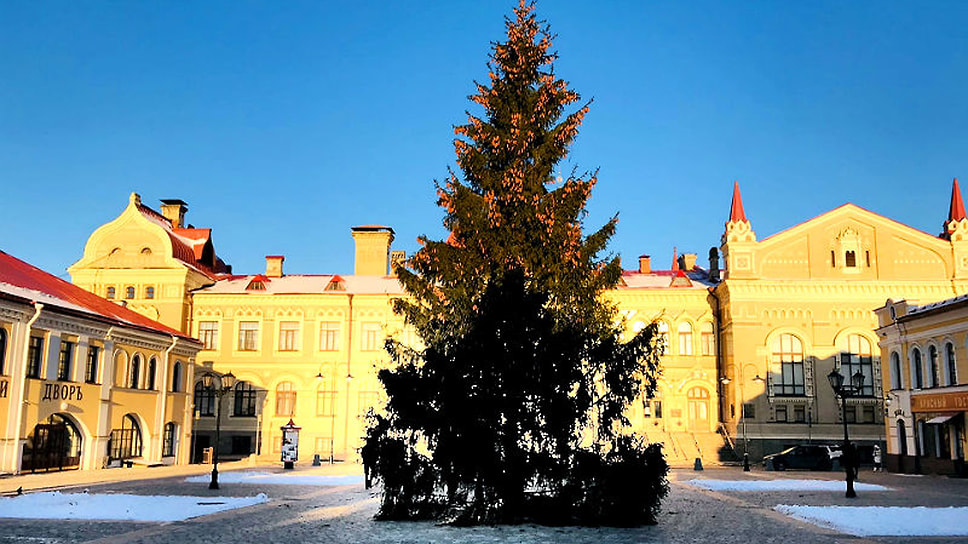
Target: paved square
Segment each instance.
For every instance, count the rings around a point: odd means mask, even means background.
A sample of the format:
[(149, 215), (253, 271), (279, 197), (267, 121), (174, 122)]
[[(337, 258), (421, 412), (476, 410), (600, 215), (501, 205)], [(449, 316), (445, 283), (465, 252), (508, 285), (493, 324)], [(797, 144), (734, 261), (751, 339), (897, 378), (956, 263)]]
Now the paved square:
[[(528, 544), (589, 542), (594, 544), (719, 542), (745, 544), (804, 542), (832, 543), (843, 542), (933, 543), (957, 541), (957, 537), (859, 537), (799, 520), (774, 510), (777, 505), (880, 507), (889, 506), (968, 507), (968, 481), (930, 476), (908, 477), (890, 474), (861, 473), (861, 482), (885, 486), (890, 491), (858, 492), (858, 499), (848, 500), (843, 495), (841, 474), (832, 472), (808, 473), (743, 472), (738, 467), (714, 468), (701, 472), (676, 468), (671, 474), (671, 489), (657, 526), (628, 529), (522, 526), (458, 528), (425, 523), (376, 522), (372, 519), (378, 507), (377, 493), (365, 490), (358, 480), (339, 478), (359, 467), (335, 466), (316, 469), (300, 468), (287, 474), (275, 467), (245, 468), (249, 471), (275, 474), (284, 481), (287, 477), (303, 484), (258, 483), (257, 478), (238, 476), (227, 470), (221, 473), (222, 489), (210, 492), (205, 478), (200, 482), (186, 482), (187, 470), (146, 469), (140, 473), (111, 470), (95, 476), (118, 479), (109, 483), (77, 482), (71, 493), (86, 488), (93, 494), (115, 493), (204, 497), (217, 501), (225, 497), (253, 497), (265, 492), (268, 502), (182, 521), (156, 523), (105, 521), (7, 519), (0, 522), (0, 543), (46, 542), (51, 544), (85, 542), (112, 543), (182, 543), (187, 542), (240, 543), (299, 542), (388, 543), (464, 542), (473, 543), (518, 542)], [(713, 491), (686, 483), (698, 479), (726, 481), (777, 482), (788, 480), (827, 480), (833, 490)], [(40, 481), (24, 477), (0, 480), (0, 491), (9, 491), (12, 483)], [(310, 481), (340, 483), (344, 485), (303, 485)], [(203, 476), (207, 467), (192, 467), (195, 476)], [(84, 474), (63, 475), (65, 481)], [(42, 483), (57, 480), (52, 474)]]

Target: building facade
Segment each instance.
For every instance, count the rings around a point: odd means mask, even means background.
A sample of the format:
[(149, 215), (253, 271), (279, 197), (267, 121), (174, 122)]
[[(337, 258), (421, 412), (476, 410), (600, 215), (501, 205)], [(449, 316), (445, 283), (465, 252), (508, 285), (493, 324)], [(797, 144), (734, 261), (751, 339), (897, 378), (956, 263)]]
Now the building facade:
[[(945, 235), (934, 237), (849, 203), (763, 240), (757, 239), (735, 184), (729, 217), (719, 246), (710, 250), (708, 267), (701, 267), (692, 253), (674, 255), (671, 269), (655, 270), (645, 255), (605, 297), (616, 303), (630, 333), (655, 320), (667, 342), (658, 391), (631, 407), (631, 430), (663, 444), (672, 460), (735, 458), (747, 451), (755, 458), (798, 442), (838, 442), (844, 416), (864, 452), (884, 440), (883, 382), (874, 309), (889, 298), (933, 302), (968, 292), (968, 243), (957, 229), (968, 231), (968, 220), (945, 221)], [(75, 283), (104, 296), (135, 293), (129, 305), (201, 340), (200, 363), (222, 373), (230, 371), (241, 380), (234, 398), (226, 400), (222, 452), (278, 457), (282, 426), (291, 419), (302, 428), (299, 456), (354, 460), (363, 433), (365, 413), (382, 398), (376, 372), (388, 362), (382, 342), (390, 334), (415, 342), (391, 308), (393, 298), (404, 296), (389, 264), (404, 255), (391, 251), (393, 230), (373, 224), (354, 228), (356, 263), (353, 275), (284, 275), (282, 256), (267, 256), (265, 272), (238, 276), (213, 254), (210, 229), (183, 229), (185, 204), (167, 200), (160, 213), (149, 209), (134, 195), (120, 217), (96, 230), (87, 243), (84, 258), (70, 269)], [(844, 415), (824, 376), (835, 368), (862, 372), (867, 379), (861, 395), (851, 399)], [(195, 390), (196, 441), (200, 449), (212, 441), (211, 392)], [(148, 286), (155, 286), (154, 299), (137, 296)]]
[[(883, 376), (874, 309), (889, 298), (915, 300), (925, 304), (968, 292), (968, 241), (947, 235), (951, 217), (945, 223), (945, 234), (935, 237), (849, 203), (767, 238), (758, 240), (743, 208), (738, 186), (734, 186), (732, 208), (719, 249), (725, 265), (722, 279), (712, 291), (719, 325), (722, 419), (726, 433), (736, 442), (748, 444), (754, 458), (803, 441), (835, 443), (843, 439), (842, 420), (846, 416), (850, 434), (868, 461), (874, 444), (884, 441)], [(861, 394), (848, 399), (847, 414), (843, 414), (825, 375), (837, 367), (845, 376), (860, 371), (866, 377)], [(952, 201), (961, 199), (955, 179)]]
[(189, 336), (61, 280), (0, 251), (0, 463), (0, 474), (71, 469), (97, 469), (124, 463), (171, 464), (188, 462), (191, 402), (185, 386), (193, 380), (192, 367), (200, 344)]
[(885, 364), (884, 397), (886, 401), (885, 433), (887, 447), (885, 460), (888, 470), (897, 472), (966, 475), (964, 463), (966, 442), (965, 419), (968, 408), (968, 326), (968, 296), (961, 296), (926, 305), (911, 305), (906, 300), (889, 301), (877, 311), (881, 352)]

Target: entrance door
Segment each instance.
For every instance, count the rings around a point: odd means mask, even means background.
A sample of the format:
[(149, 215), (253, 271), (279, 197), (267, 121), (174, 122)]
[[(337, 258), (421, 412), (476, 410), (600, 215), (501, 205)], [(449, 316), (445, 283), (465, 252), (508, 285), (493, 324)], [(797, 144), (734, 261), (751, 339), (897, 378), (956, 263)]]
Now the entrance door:
[(687, 395), (688, 409), (688, 430), (695, 432), (708, 432), (710, 428), (709, 421), (709, 393), (705, 388), (699, 387), (694, 387), (689, 390)]
[(79, 468), (80, 462), (81, 440), (80, 435), (70, 421), (54, 413), (46, 422), (36, 425), (32, 433), (24, 445), (22, 465), (22, 470), (31, 472), (57, 470), (74, 469)]

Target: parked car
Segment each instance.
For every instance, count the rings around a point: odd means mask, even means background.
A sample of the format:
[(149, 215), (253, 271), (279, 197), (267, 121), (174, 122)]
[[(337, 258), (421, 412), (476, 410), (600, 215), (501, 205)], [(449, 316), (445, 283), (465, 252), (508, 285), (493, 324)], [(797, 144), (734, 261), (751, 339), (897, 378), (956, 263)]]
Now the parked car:
[(834, 446), (822, 445), (798, 445), (786, 449), (780, 452), (768, 455), (763, 458), (763, 464), (765, 468), (781, 471), (787, 469), (831, 470), (835, 461), (839, 461), (842, 452)]

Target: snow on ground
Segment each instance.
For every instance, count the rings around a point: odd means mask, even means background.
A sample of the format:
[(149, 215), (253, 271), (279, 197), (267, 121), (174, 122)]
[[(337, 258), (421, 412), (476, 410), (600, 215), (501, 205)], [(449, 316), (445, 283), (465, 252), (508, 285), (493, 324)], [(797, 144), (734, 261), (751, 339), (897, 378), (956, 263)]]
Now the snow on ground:
[(0, 518), (104, 520), (149, 521), (179, 521), (191, 518), (267, 502), (267, 496), (261, 493), (254, 497), (151, 496), (120, 494), (63, 493), (56, 491), (50, 492), (29, 493), (16, 497), (0, 498)]
[[(825, 480), (791, 479), (765, 480), (732, 480), (694, 479), (686, 483), (700, 488), (717, 491), (843, 491), (846, 487), (845, 481)], [(854, 486), (857, 491), (889, 491), (890, 488), (878, 485), (855, 482)]]
[[(333, 485), (354, 485), (363, 483), (363, 476), (357, 475), (327, 475), (321, 474), (287, 473), (255, 472), (249, 471), (235, 471), (231, 472), (220, 472), (218, 477), (219, 483), (238, 483), (250, 485), (310, 485), (314, 486)], [(203, 483), (211, 480), (209, 473), (204, 475), (193, 476), (186, 479), (187, 482)]]
[(823, 506), (777, 505), (774, 510), (787, 515), (820, 526), (859, 536), (968, 536), (968, 507), (893, 507), (871, 506), (859, 507)]

